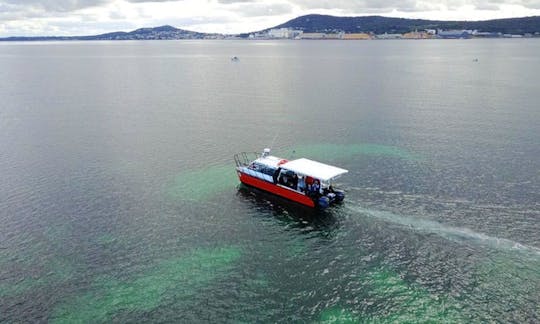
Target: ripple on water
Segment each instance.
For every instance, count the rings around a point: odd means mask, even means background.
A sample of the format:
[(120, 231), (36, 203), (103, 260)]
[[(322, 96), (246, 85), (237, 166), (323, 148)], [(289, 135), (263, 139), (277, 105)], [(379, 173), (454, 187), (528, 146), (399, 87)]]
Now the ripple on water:
[(474, 272), (474, 285), (472, 293), (465, 297), (474, 305), (483, 305), (482, 310), (476, 309), (470, 311), (472, 312), (482, 314), (484, 320), (495, 321), (504, 318), (520, 323), (540, 321), (540, 259), (531, 257), (523, 258), (523, 255), (517, 254), (502, 253), (497, 251), (491, 254), (478, 264)]
[(37, 289), (43, 289), (49, 285), (56, 285), (71, 280), (77, 273), (77, 268), (80, 264), (80, 260), (77, 256), (71, 255), (67, 256), (62, 252), (66, 242), (66, 238), (72, 234), (70, 225), (66, 224), (56, 224), (56, 226), (51, 225), (35, 232), (19, 236), (14, 236), (11, 248), (0, 250), (0, 265), (3, 261), (4, 264), (0, 272), (4, 280), (0, 284), (0, 297), (10, 297), (10, 298), (31, 292)]
[(308, 144), (295, 146), (295, 147), (288, 151), (278, 152), (283, 154), (287, 154), (289, 159), (304, 157), (326, 161), (344, 160), (357, 155), (379, 156), (383, 156), (408, 160), (420, 160), (420, 155), (412, 153), (402, 148), (394, 146), (368, 143), (354, 144), (341, 144), (319, 143), (317, 144)]
[(539, 257), (540, 255), (540, 249), (533, 246), (528, 246), (509, 239), (495, 237), (473, 231), (469, 229), (450, 226), (434, 221), (395, 214), (387, 211), (370, 209), (362, 207), (352, 202), (347, 205), (348, 209), (362, 215), (379, 219), (410, 228), (417, 231), (422, 231), (436, 234), (447, 239), (459, 242), (472, 242), (481, 245), (504, 250), (513, 250)]
[(222, 191), (233, 188), (238, 184), (237, 175), (232, 165), (220, 165), (202, 169), (185, 171), (175, 176), (171, 183), (168, 187), (166, 192), (170, 198), (175, 199), (198, 201), (204, 201), (210, 198), (214, 195)]
[(326, 309), (320, 314), (319, 323), (327, 324), (336, 323), (340, 323), (346, 324), (351, 323), (357, 323), (361, 322), (357, 314), (354, 313), (345, 309), (342, 309), (338, 307), (334, 307)]
[(210, 284), (215, 280), (226, 276), (233, 267), (242, 254), (239, 247), (230, 246), (211, 249), (196, 249), (181, 257), (164, 261), (156, 265), (154, 269), (130, 281), (121, 281), (115, 278), (107, 277), (102, 277), (95, 280), (90, 291), (74, 297), (57, 306), (52, 313), (52, 323), (75, 323), (108, 322), (116, 315), (123, 312), (140, 312), (147, 311), (157, 308), (164, 299), (169, 298), (186, 301), (197, 294), (199, 290)]
[[(446, 268), (446, 261), (440, 264), (431, 258), (423, 258), (417, 259), (421, 264), (414, 265), (415, 271), (423, 271), (427, 267), (436, 271), (430, 278), (448, 278), (451, 287), (442, 286), (437, 289), (433, 282), (418, 280), (410, 282), (393, 270), (386, 267), (375, 267), (362, 276), (363, 291), (367, 292), (367, 306), (359, 314), (369, 315), (369, 319), (357, 317), (360, 322), (397, 322), (440, 321), (461, 322), (510, 320), (518, 322), (538, 321), (540, 314), (540, 295), (538, 295), (540, 279), (540, 259), (537, 248), (518, 244), (510, 240), (489, 236), (466, 229), (449, 226), (442, 223), (381, 211), (363, 208), (353, 202), (346, 205), (346, 209), (378, 220), (396, 225), (414, 238), (419, 234), (424, 242), (427, 238), (423, 233), (435, 234), (441, 238), (441, 244), (446, 240), (465, 246), (464, 251), (468, 255), (474, 250), (478, 252), (467, 262), (467, 268)], [(403, 270), (409, 278), (421, 278), (425, 273), (418, 275), (411, 274), (406, 269), (412, 265), (408, 262)], [(419, 252), (439, 254), (425, 245), (419, 245)], [(358, 307), (341, 306), (346, 314), (359, 311)], [(327, 312), (337, 319), (341, 313), (339, 308), (332, 308)], [(396, 241), (392, 240), (391, 252), (397, 249)], [(386, 264), (396, 264), (400, 262), (393, 262), (385, 255)], [(349, 218), (353, 226), (359, 219)], [(389, 227), (389, 233), (395, 231), (396, 227)]]
[(359, 313), (345, 307), (333, 306), (323, 310), (319, 316), (319, 321), (323, 323), (390, 323), (443, 322), (461, 322), (465, 320), (460, 314), (461, 305), (447, 296), (439, 296), (431, 294), (419, 286), (405, 282), (398, 274), (388, 268), (374, 268), (367, 272), (361, 279), (367, 295), (362, 302), (370, 315)]
[[(205, 201), (211, 198), (216, 194), (225, 190), (234, 188), (238, 183), (237, 176), (231, 159), (231, 165), (218, 165), (206, 168), (187, 170), (175, 176), (167, 187), (166, 192), (169, 197), (173, 199), (177, 199), (199, 201)], [(302, 145), (295, 147), (294, 152), (290, 158), (306, 157), (323, 161), (329, 161), (342, 160), (360, 154), (379, 156), (385, 156), (410, 160), (414, 160), (419, 157), (398, 147), (373, 144), (311, 144), (309, 145)], [(283, 154), (291, 152), (280, 152)]]

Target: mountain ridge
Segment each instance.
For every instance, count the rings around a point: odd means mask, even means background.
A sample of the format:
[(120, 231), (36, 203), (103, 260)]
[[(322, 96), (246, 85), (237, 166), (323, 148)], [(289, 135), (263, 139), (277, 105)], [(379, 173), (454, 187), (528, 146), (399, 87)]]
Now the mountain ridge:
[(520, 34), (540, 32), (540, 16), (535, 16), (515, 18), (510, 18), (475, 21), (449, 21), (418, 19), (398, 18), (379, 16), (370, 16), (342, 17), (326, 15), (311, 14), (295, 18), (272, 28), (290, 28), (299, 29), (305, 32), (321, 32), (338, 31), (348, 33), (352, 33), (365, 32), (378, 34), (387, 33), (407, 33), (415, 30), (434, 29), (457, 29), (476, 30), (486, 32), (499, 32), (505, 34)]
[[(405, 33), (417, 30), (434, 29), (460, 29), (507, 34), (540, 34), (540, 16), (535, 16), (515, 18), (496, 19), (479, 21), (445, 21), (420, 19), (398, 18), (379, 16), (355, 16), (347, 17), (313, 14), (298, 17), (276, 26), (258, 32), (262, 32), (278, 28), (288, 28), (300, 30), (306, 33), (329, 32), (360, 33), (360, 32), (377, 34), (390, 33)], [(219, 39), (231, 37), (247, 38), (251, 33), (244, 33), (232, 35), (227, 35), (215, 33), (205, 33), (186, 30), (167, 25), (163, 26), (140, 28), (128, 32), (118, 31), (96, 35), (80, 36), (45, 36), (23, 37), (13, 36), (0, 39), (0, 41), (5, 41), (88, 40), (166, 40), (189, 39), (203, 39), (208, 38)]]
[(162, 25), (164, 26), (139, 28), (128, 32), (121, 31), (111, 32), (96, 35), (78, 36), (46, 36), (24, 37), (20, 37), (16, 36), (4, 38), (0, 38), (1, 41), (28, 41), (57, 40), (164, 40), (187, 39), (200, 39), (219, 34), (203, 33), (181, 29), (168, 25)]

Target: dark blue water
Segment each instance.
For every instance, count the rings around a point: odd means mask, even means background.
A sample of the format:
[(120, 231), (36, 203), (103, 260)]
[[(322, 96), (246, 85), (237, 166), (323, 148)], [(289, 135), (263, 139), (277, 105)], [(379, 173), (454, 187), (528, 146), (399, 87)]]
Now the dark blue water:
[[(0, 43), (0, 322), (376, 322), (540, 322), (540, 93), (540, 42), (533, 40), (432, 40), (428, 41), (278, 41), (274, 42), (208, 41)], [(325, 212), (316, 212), (238, 184), (231, 156), (240, 151), (259, 151), (268, 146), (285, 158), (305, 157), (347, 168), (350, 172), (338, 182), (347, 195), (345, 203)]]

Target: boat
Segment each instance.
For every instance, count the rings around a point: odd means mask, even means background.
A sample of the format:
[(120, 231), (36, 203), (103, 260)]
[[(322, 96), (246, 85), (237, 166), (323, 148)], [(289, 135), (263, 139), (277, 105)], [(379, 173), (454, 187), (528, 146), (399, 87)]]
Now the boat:
[(309, 207), (325, 209), (334, 204), (343, 201), (345, 196), (344, 191), (333, 188), (332, 182), (336, 179), (349, 171), (344, 169), (305, 158), (301, 158), (289, 161), (285, 159), (271, 155), (269, 148), (265, 148), (261, 154), (244, 152), (235, 154), (234, 158), (240, 183), (263, 190)]

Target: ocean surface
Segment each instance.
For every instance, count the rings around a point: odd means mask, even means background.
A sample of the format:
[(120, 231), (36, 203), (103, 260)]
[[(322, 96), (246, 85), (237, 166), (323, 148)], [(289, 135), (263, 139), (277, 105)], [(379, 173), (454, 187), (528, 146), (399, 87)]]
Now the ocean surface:
[[(531, 323), (540, 321), (540, 39), (501, 39), (487, 40), (377, 41), (184, 41), (0, 43), (0, 322), (101, 323), (115, 322), (300, 323), (502, 322)], [(265, 193), (238, 185), (232, 155), (242, 151), (259, 151), (270, 146), (274, 154), (286, 158), (305, 157), (347, 168), (350, 173), (337, 181), (347, 195), (344, 203), (324, 212), (310, 210)]]

